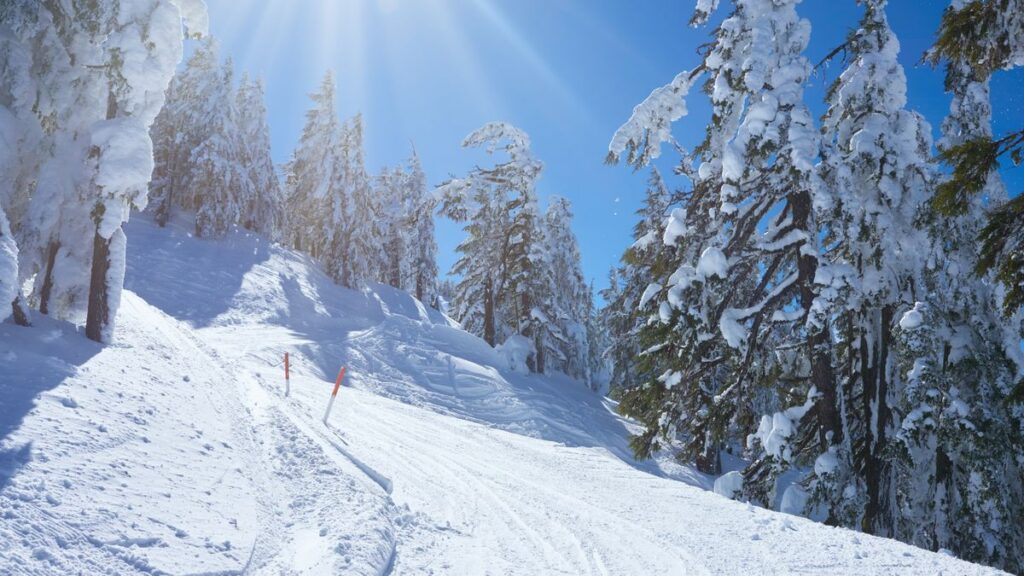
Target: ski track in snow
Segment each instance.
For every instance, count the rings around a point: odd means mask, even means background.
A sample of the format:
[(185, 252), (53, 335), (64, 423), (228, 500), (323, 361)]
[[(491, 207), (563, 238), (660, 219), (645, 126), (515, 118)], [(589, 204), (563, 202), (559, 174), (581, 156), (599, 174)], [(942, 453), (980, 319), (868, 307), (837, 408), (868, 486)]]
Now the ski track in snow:
[[(500, 355), (444, 317), (386, 286), (360, 292), (336, 288), (304, 258), (241, 232), (217, 242), (191, 239), (179, 223), (162, 230), (140, 217), (131, 223), (127, 285), (114, 344), (104, 348), (87, 341), (69, 325), (39, 318), (31, 330), (0, 323), (0, 392), (7, 401), (0, 403), (0, 573), (7, 574), (698, 574), (989, 574), (995, 571), (896, 543), (732, 502), (707, 491), (712, 480), (666, 459), (638, 464), (629, 457), (626, 434), (635, 427), (614, 414), (609, 404), (566, 378), (522, 375), (502, 369)], [(349, 370), (327, 427), (320, 421), (339, 366)], [(292, 353), (291, 396), (285, 399), (281, 354)]]

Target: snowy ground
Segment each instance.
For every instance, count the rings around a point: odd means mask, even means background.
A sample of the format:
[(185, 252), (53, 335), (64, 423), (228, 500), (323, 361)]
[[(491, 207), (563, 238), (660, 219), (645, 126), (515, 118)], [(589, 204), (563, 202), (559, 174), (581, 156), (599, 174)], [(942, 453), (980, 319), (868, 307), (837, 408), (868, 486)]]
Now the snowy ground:
[[(195, 241), (180, 228), (159, 229), (138, 217), (131, 225), (127, 287), (115, 344), (104, 348), (89, 342), (71, 326), (39, 318), (31, 330), (0, 324), (0, 574), (202, 573), (212, 574), (986, 574), (994, 571), (896, 543), (736, 503), (706, 491), (710, 480), (669, 462), (634, 463), (627, 451), (628, 426), (605, 402), (570, 380), (514, 374), (488, 346), (406, 295), (382, 286), (363, 293), (336, 288), (302, 257), (240, 232), (223, 241)], [(327, 427), (320, 421), (339, 366), (349, 371)], [(285, 398), (281, 356), (287, 349), (293, 356), (292, 396)]]

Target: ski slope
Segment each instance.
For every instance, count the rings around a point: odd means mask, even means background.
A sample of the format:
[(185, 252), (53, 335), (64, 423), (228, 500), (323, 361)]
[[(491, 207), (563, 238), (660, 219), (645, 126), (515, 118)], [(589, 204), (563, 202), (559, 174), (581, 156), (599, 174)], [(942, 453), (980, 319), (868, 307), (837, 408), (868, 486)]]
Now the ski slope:
[[(337, 288), (305, 258), (241, 231), (219, 241), (192, 239), (181, 226), (159, 229), (140, 216), (129, 227), (128, 277), (115, 343), (103, 348), (87, 340), (70, 325), (39, 317), (31, 330), (0, 324), (0, 574), (741, 574), (992, 574), (996, 571), (904, 545), (733, 502), (707, 491), (711, 480), (667, 460), (638, 463), (630, 459), (626, 438), (631, 425), (614, 414), (610, 404), (569, 379), (526, 375), (509, 370), (501, 356), (447, 318), (400, 292), (378, 285), (362, 292)], [(338, 367), (347, 366), (346, 380), (327, 425), (321, 421)], [(286, 397), (280, 359), (286, 350), (292, 357), (291, 395)]]

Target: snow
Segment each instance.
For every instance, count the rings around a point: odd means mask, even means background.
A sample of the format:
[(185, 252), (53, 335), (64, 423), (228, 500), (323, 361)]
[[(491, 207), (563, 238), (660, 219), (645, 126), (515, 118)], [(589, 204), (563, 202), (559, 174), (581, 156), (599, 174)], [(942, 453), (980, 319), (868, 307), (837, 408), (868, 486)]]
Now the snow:
[(687, 235), (688, 231), (685, 222), (686, 215), (685, 210), (676, 207), (672, 212), (668, 220), (663, 236), (663, 243), (667, 246), (674, 246), (679, 237)]
[[(668, 84), (656, 89), (642, 102), (635, 107), (629, 120), (616, 131), (609, 145), (609, 157), (618, 162), (623, 153), (629, 153), (629, 162), (644, 165), (660, 156), (661, 144), (674, 142), (671, 131), (671, 124), (688, 114), (685, 98), (700, 75), (685, 71), (680, 73)], [(638, 152), (640, 157), (633, 158)]]
[(794, 406), (771, 415), (762, 415), (758, 429), (753, 436), (760, 441), (767, 454), (786, 462), (791, 462), (791, 448), (788, 441), (796, 431), (799, 421), (814, 405), (817, 392), (812, 386), (805, 403), (799, 406)]
[(716, 247), (711, 246), (704, 249), (696, 267), (697, 274), (703, 278), (707, 279), (716, 276), (723, 279), (727, 278), (728, 268), (728, 260), (722, 251)]
[[(916, 548), (729, 501), (707, 490), (712, 481), (665, 458), (636, 463), (629, 455), (626, 435), (639, 427), (614, 415), (612, 404), (562, 376), (540, 377), (507, 370), (500, 353), (402, 292), (374, 284), (361, 292), (337, 287), (307, 258), (240, 231), (216, 241), (189, 238), (190, 222), (173, 220), (165, 230), (139, 217), (125, 227), (129, 241), (126, 285), (113, 344), (104, 347), (85, 339), (72, 325), (41, 316), (32, 329), (0, 323), (0, 328), (0, 544), (0, 572), (18, 574), (113, 573), (380, 574), (706, 574), (827, 572), (833, 574), (992, 574), (996, 571)], [(340, 364), (348, 369), (328, 426), (319, 422)], [(282, 352), (292, 353), (291, 396), (283, 399)]]
[(651, 283), (646, 288), (642, 294), (638, 305), (638, 309), (644, 309), (650, 300), (663, 290), (663, 286), (657, 283)]
[(797, 516), (803, 516), (810, 496), (805, 489), (798, 484), (794, 483), (789, 485), (783, 493), (779, 508), (780, 512)]
[(666, 389), (670, 390), (679, 384), (682, 380), (683, 373), (676, 371), (668, 370), (657, 379), (665, 385)]
[(742, 491), (743, 485), (743, 476), (741, 472), (737, 471), (731, 471), (721, 476), (715, 480), (713, 489), (714, 493), (729, 499), (733, 499)]
[(816, 459), (814, 465), (814, 471), (817, 476), (823, 476), (834, 472), (840, 466), (834, 448), (830, 448), (829, 451), (820, 454)]
[(899, 325), (901, 329), (909, 331), (919, 328), (924, 322), (924, 318), (922, 313), (923, 305), (921, 302), (916, 302), (913, 308), (904, 313), (899, 322)]
[(503, 367), (514, 372), (524, 373), (528, 373), (529, 369), (527, 363), (527, 359), (536, 352), (533, 342), (524, 336), (515, 333), (494, 349), (503, 359), (502, 363)]

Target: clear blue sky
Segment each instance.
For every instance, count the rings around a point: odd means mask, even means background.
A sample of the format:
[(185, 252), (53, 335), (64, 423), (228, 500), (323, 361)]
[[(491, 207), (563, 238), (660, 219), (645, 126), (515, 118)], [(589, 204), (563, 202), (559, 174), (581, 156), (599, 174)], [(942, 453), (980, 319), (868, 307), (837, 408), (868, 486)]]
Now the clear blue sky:
[[(539, 187), (540, 196), (564, 195), (573, 202), (585, 274), (603, 288), (607, 272), (630, 242), (635, 210), (643, 198), (646, 176), (624, 166), (610, 167), (603, 164), (609, 137), (648, 93), (699, 62), (695, 49), (708, 39), (709, 29), (688, 28), (693, 0), (382, 0), (209, 0), (212, 31), (237, 67), (265, 80), (275, 162), (286, 161), (298, 139), (311, 93), (328, 67), (335, 71), (341, 115), (364, 113), (369, 170), (403, 161), (414, 142), (432, 185), (490, 161), (484, 155), (459, 148), (464, 135), (492, 119), (510, 122), (530, 133), (535, 154), (547, 165)], [(930, 119), (936, 131), (948, 107), (940, 71), (918, 63), (930, 43), (946, 0), (892, 1), (889, 18), (902, 44), (902, 60), (908, 71), (910, 105)], [(816, 63), (856, 25), (860, 11), (854, 0), (805, 0), (799, 10), (814, 26), (808, 55)], [(997, 131), (1024, 126), (1024, 71), (998, 74), (992, 86)], [(677, 124), (676, 135), (685, 145), (699, 142), (709, 113), (699, 95), (691, 101), (691, 115)], [(439, 267), (446, 272), (456, 257), (452, 250), (462, 235), (457, 225), (438, 219)], [(815, 80), (808, 99), (819, 113), (823, 89), (841, 70), (835, 64)], [(1024, 187), (1024, 168), (1004, 171), (1013, 195)], [(664, 173), (676, 159), (673, 151), (665, 151)]]

